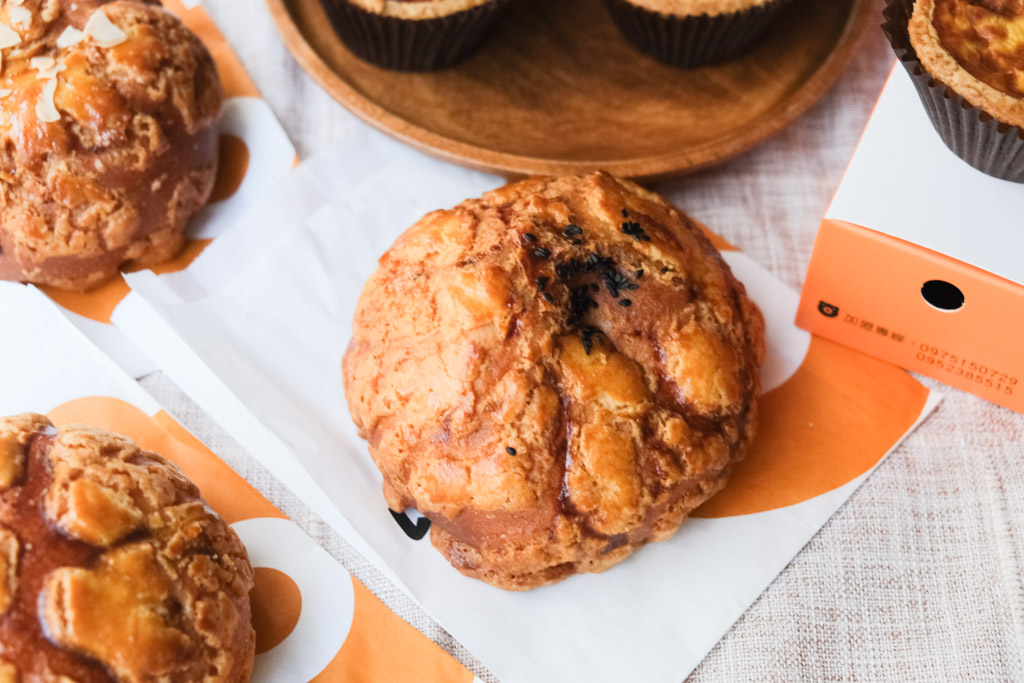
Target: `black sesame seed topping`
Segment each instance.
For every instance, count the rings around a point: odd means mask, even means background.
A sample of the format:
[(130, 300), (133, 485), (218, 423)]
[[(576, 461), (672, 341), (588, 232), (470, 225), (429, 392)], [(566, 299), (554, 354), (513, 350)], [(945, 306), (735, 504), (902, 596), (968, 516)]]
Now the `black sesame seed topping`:
[(664, 274), (668, 272), (669, 268), (668, 267), (664, 267), (661, 269), (661, 273)]
[(617, 270), (607, 270), (602, 273), (602, 277), (606, 282), (610, 282), (619, 288), (626, 288), (628, 284), (630, 284), (626, 277)]
[(578, 226), (574, 224), (568, 224), (563, 231), (563, 235), (567, 237), (582, 235), (582, 229)]
[(636, 241), (650, 241), (650, 237), (645, 232), (640, 224), (632, 221), (628, 221), (621, 224), (621, 228), (622, 232), (632, 237)]
[(643, 277), (644, 273), (644, 269), (638, 269), (640, 270), (636, 270), (634, 274), (635, 278), (639, 279)]
[(585, 286), (570, 290), (569, 307), (569, 321), (570, 326), (577, 326), (585, 314), (592, 308), (597, 306), (597, 302), (589, 297), (589, 287)]
[(628, 211), (624, 208), (621, 211), (621, 215), (624, 217), (628, 217), (629, 215)]
[(612, 298), (618, 298), (619, 294), (619, 290), (615, 283), (608, 277), (604, 277), (603, 280), (606, 287), (609, 293)]
[(579, 239), (574, 239), (570, 241), (573, 246), (578, 246), (583, 244), (583, 241)]
[(601, 335), (601, 332), (595, 327), (591, 326), (587, 326), (581, 329), (581, 341), (586, 354), (589, 356), (592, 349), (594, 337)]
[(528, 242), (536, 242), (537, 238), (534, 234), (530, 233), (524, 233), (523, 238)]
[(603, 257), (596, 253), (591, 253), (588, 257), (584, 267), (585, 272), (600, 272), (614, 266), (614, 262), (612, 258), (607, 257)]
[(505, 449), (508, 454), (514, 456), (517, 454), (517, 450), (515, 448), (507, 446)]
[[(542, 276), (534, 278), (541, 296), (549, 304), (555, 304), (556, 296), (561, 297), (561, 287), (565, 286), (567, 295), (564, 301), (560, 298), (556, 304), (567, 307), (565, 324), (568, 329), (578, 329), (588, 356), (592, 349), (595, 336), (601, 334), (597, 328), (591, 326), (583, 327), (586, 316), (594, 309), (600, 308), (598, 296), (603, 288), (621, 306), (627, 307), (633, 304), (631, 300), (622, 298), (625, 292), (636, 290), (640, 287), (629, 275), (634, 275), (638, 280), (644, 273), (643, 269), (621, 271), (612, 257), (602, 255), (596, 251), (589, 251), (581, 258), (568, 258), (556, 260), (553, 264), (555, 277)], [(643, 234), (643, 229), (639, 224), (629, 221), (623, 224), (624, 230), (636, 239)], [(550, 249), (537, 246), (533, 253), (539, 257), (546, 258), (553, 256)], [(566, 236), (582, 233), (578, 226), (571, 224), (562, 229)], [(574, 280), (586, 274), (591, 275), (584, 284)], [(582, 240), (571, 240), (575, 243)]]

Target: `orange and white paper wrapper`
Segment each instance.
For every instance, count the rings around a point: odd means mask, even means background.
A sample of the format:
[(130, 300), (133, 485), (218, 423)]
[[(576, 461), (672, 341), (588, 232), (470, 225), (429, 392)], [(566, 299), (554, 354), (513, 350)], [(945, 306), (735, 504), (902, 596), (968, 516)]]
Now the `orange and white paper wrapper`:
[[(267, 103), (262, 98), (223, 36), (197, 0), (162, 0), (163, 6), (199, 36), (214, 57), (227, 98), (221, 123), (220, 162), (217, 180), (209, 205), (187, 225), (187, 245), (178, 257), (151, 270), (158, 274), (176, 272), (186, 269), (212, 240), (236, 226), (255, 201), (295, 165), (296, 151)], [(50, 287), (42, 289), (63, 308), (70, 320), (134, 377), (154, 371), (156, 367), (110, 325), (111, 315), (130, 290), (125, 279), (119, 276), (102, 287), (85, 293), (71, 292)]]
[(200, 488), (209, 504), (236, 530), (246, 546), (255, 569), (256, 585), (251, 597), (257, 641), (253, 682), (302, 683), (313, 681), (408, 683), (414, 681), (473, 682), (473, 674), (392, 612), (307, 535), (156, 404), (154, 400), (67, 322), (36, 290), (0, 282), (0, 307), (8, 321), (17, 321), (0, 336), (0, 416), (32, 411), (47, 414), (55, 424), (84, 423), (129, 436), (145, 449), (156, 451), (177, 463)]
[(450, 206), (502, 184), (499, 178), (449, 166), (367, 130), (299, 167), (291, 181), (325, 188), (312, 217), (273, 226), (277, 239), (242, 264), (236, 261), (230, 235), (209, 249), (197, 262), (211, 279), (130, 275), (133, 292), (114, 321), (220, 423), (413, 596), (505, 683), (638, 681), (676, 683), (681, 681), (883, 458), (936, 404), (927, 390), (905, 372), (803, 332), (793, 325), (798, 297), (750, 259), (722, 243), (727, 260), (767, 316), (768, 346), (759, 434), (752, 451), (737, 468), (728, 487), (687, 522), (672, 540), (649, 546), (604, 574), (579, 576), (530, 593), (508, 593), (459, 575), (425, 540), (411, 541), (393, 521), (381, 493), (381, 478), (348, 417), (339, 369), (358, 296), (377, 259), (403, 230), (430, 210)]

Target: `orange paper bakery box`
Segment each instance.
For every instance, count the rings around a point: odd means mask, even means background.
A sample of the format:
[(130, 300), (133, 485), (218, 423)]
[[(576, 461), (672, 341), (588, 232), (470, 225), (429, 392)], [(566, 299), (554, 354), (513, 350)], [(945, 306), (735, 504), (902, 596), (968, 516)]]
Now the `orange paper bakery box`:
[(796, 324), (814, 333), (943, 382), (1019, 412), (1024, 412), (1024, 355), (1021, 338), (1024, 333), (1024, 185), (997, 179), (977, 171), (948, 150), (931, 124), (908, 75), (899, 65), (894, 69), (818, 232), (798, 312)]

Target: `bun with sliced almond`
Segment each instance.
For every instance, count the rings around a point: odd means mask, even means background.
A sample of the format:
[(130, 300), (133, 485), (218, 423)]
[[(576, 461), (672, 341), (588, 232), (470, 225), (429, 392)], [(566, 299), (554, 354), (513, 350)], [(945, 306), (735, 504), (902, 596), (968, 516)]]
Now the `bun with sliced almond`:
[(91, 289), (113, 278), (124, 265), (151, 266), (172, 259), (183, 247), (185, 222), (207, 203), (215, 179), (218, 149), (218, 123), (224, 97), (213, 60), (201, 41), (158, 3), (145, 0), (28, 0), (6, 1), (0, 9), (0, 278), (80, 291)]

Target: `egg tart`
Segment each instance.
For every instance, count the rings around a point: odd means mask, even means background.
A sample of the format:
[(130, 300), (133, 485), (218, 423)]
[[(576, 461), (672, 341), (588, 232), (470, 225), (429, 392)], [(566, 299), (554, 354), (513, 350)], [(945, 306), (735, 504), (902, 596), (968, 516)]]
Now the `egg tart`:
[(911, 77), (936, 129), (947, 146), (956, 154), (982, 172), (1009, 181), (1024, 182), (1024, 0), (889, 0), (885, 13), (887, 35)]
[(429, 71), (448, 67), (465, 58), (478, 46), (501, 10), (511, 0), (320, 0), (339, 38), (358, 57), (377, 66), (398, 71)]
[(667, 64), (684, 67), (697, 67), (724, 62), (738, 57), (750, 49), (772, 25), (791, 0), (605, 0), (606, 5), (624, 36), (641, 51)]

